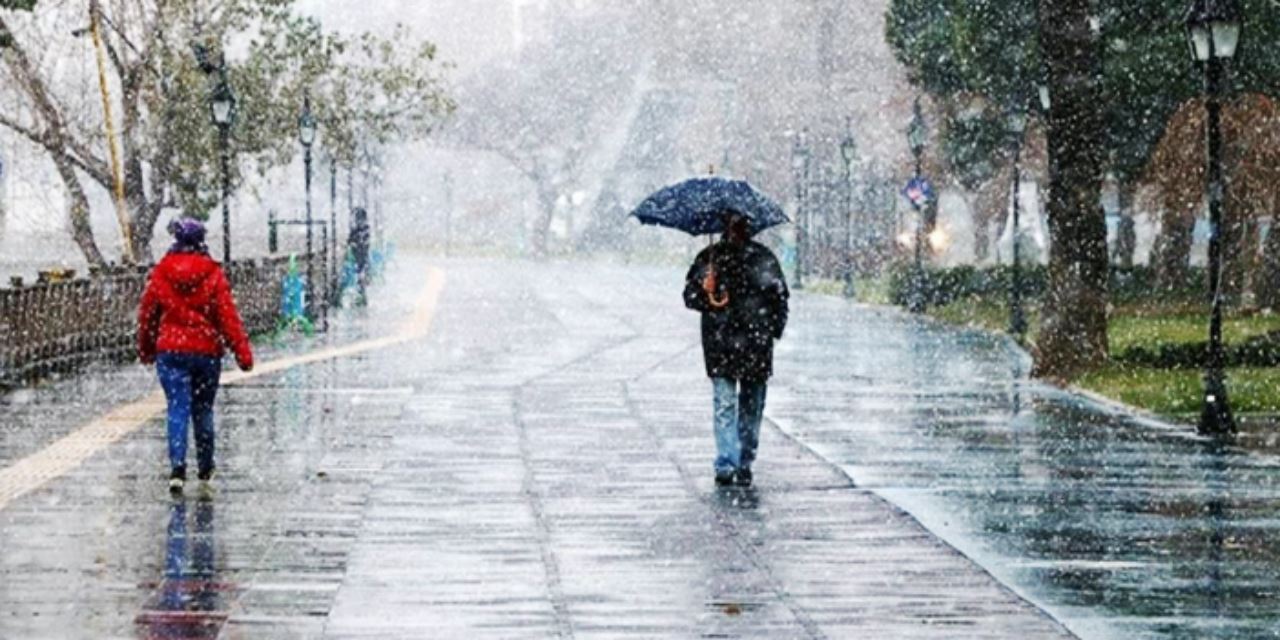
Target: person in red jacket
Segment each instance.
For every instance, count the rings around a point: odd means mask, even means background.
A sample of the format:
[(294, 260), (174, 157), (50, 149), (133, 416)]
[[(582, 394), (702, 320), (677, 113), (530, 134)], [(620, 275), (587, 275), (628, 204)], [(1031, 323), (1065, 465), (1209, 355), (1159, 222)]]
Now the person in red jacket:
[(240, 368), (248, 372), (253, 366), (253, 353), (223, 270), (207, 253), (204, 227), (198, 220), (183, 218), (168, 225), (176, 243), (151, 272), (139, 308), (138, 353), (142, 363), (156, 365), (159, 380), (166, 396), (168, 412), (168, 445), (171, 464), (170, 489), (181, 492), (187, 479), (186, 462), (189, 424), (193, 425), (197, 451), (198, 478), (205, 483), (212, 479), (215, 470), (213, 407), (220, 381), (221, 361), (227, 346), (231, 349)]

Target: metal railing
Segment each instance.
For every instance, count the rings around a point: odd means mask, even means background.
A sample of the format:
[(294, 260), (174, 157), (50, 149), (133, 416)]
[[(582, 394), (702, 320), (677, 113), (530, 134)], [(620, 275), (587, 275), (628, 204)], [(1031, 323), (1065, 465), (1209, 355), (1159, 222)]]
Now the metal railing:
[[(0, 289), (0, 388), (10, 388), (47, 378), (52, 375), (74, 372), (93, 362), (125, 362), (136, 358), (137, 309), (150, 271), (149, 267), (99, 273), (70, 281)], [(282, 283), (288, 268), (288, 257), (233, 262), (225, 268), (247, 331), (255, 334), (275, 329), (280, 314)]]

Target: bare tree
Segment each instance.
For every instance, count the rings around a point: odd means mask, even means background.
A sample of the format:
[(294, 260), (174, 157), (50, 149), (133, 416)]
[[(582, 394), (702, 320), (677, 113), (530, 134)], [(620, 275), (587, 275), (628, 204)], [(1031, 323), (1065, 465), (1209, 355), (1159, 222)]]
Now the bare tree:
[(506, 160), (530, 182), (535, 193), (538, 212), (531, 228), (531, 244), (534, 257), (545, 257), (550, 253), (549, 238), (558, 200), (568, 186), (578, 181), (585, 155), (591, 150), (601, 132), (612, 126), (636, 76), (638, 62), (627, 48), (618, 44), (626, 38), (625, 25), (611, 21), (609, 13), (572, 19), (548, 42), (530, 45), (511, 66), (496, 66), (477, 76), (478, 80), (459, 89), (463, 106), (449, 134), (461, 145), (492, 152)]
[(0, 12), (0, 40), (6, 44), (0, 51), (0, 59), (4, 64), (4, 75), (7, 83), (25, 95), (28, 116), (24, 119), (16, 115), (17, 110), (10, 104), (5, 112), (0, 112), (0, 125), (17, 133), (47, 151), (67, 192), (68, 218), (73, 238), (91, 265), (101, 266), (106, 263), (94, 239), (90, 223), (90, 207), (77, 170), (106, 172), (104, 166), (88, 166), (76, 160), (76, 150), (91, 156), (90, 150), (75, 137), (72, 123), (63, 115), (63, 109), (44, 79), (44, 75), (11, 30), (4, 14)]
[[(41, 10), (65, 14), (57, 24), (76, 24), (93, 16), (106, 61), (105, 84), (118, 120), (120, 171), (125, 206), (118, 220), (125, 262), (148, 261), (155, 225), (163, 209), (177, 206), (194, 215), (205, 215), (219, 199), (216, 136), (208, 121), (209, 72), (221, 58), (240, 101), (239, 122), (235, 132), (233, 173), (256, 168), (259, 173), (291, 160), (297, 149), (293, 132), (304, 92), (329, 94), (316, 102), (327, 136), (345, 157), (354, 157), (352, 140), (396, 136), (411, 139), (426, 134), (452, 107), (437, 83), (434, 45), (413, 46), (400, 31), (394, 43), (365, 34), (352, 41), (324, 31), (317, 21), (294, 15), (291, 0), (231, 0), (214, 4), (194, 1), (129, 0), (112, 3), (110, 15), (91, 2), (92, 16), (79, 16), (76, 7), (63, 5)], [(117, 178), (106, 152), (116, 141), (100, 142), (104, 125), (100, 110), (83, 105), (84, 87), (60, 78), (53, 64), (42, 65), (36, 57), (50, 37), (68, 39), (71, 33), (43, 34), (33, 18), (0, 10), (0, 33), (11, 45), (0, 51), (3, 73), (19, 99), (12, 105), (0, 105), (0, 123), (47, 153), (67, 191), (73, 236), (91, 265), (105, 263), (89, 226), (89, 205), (82, 178), (113, 192)], [(240, 34), (250, 34), (243, 60), (231, 61), (221, 55), (220, 43)], [(205, 60), (191, 54), (195, 45), (210, 53)]]

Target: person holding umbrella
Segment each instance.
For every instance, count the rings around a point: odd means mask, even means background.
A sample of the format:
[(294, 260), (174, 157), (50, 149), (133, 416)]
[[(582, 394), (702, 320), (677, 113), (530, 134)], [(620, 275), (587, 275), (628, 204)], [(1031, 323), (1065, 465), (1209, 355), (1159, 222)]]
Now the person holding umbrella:
[(701, 332), (705, 369), (713, 384), (714, 430), (717, 453), (714, 465), (717, 486), (750, 486), (753, 481), (752, 466), (756, 458), (768, 382), (773, 372), (773, 345), (782, 337), (787, 324), (789, 291), (780, 263), (770, 250), (752, 239), (753, 234), (788, 221), (778, 206), (743, 182), (710, 178), (687, 181), (654, 194), (633, 213), (641, 222), (681, 229), (695, 235), (722, 232), (721, 238), (698, 255), (687, 273), (683, 297), (687, 308), (701, 313)]

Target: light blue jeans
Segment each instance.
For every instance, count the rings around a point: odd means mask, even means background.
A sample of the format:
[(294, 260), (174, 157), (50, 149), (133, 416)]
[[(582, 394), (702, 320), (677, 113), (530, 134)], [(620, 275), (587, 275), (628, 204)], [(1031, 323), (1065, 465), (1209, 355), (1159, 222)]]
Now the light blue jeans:
[(741, 469), (750, 469), (756, 457), (767, 388), (767, 383), (725, 378), (712, 378), (714, 394), (714, 427), (717, 450), (715, 469), (717, 474), (729, 474)]

